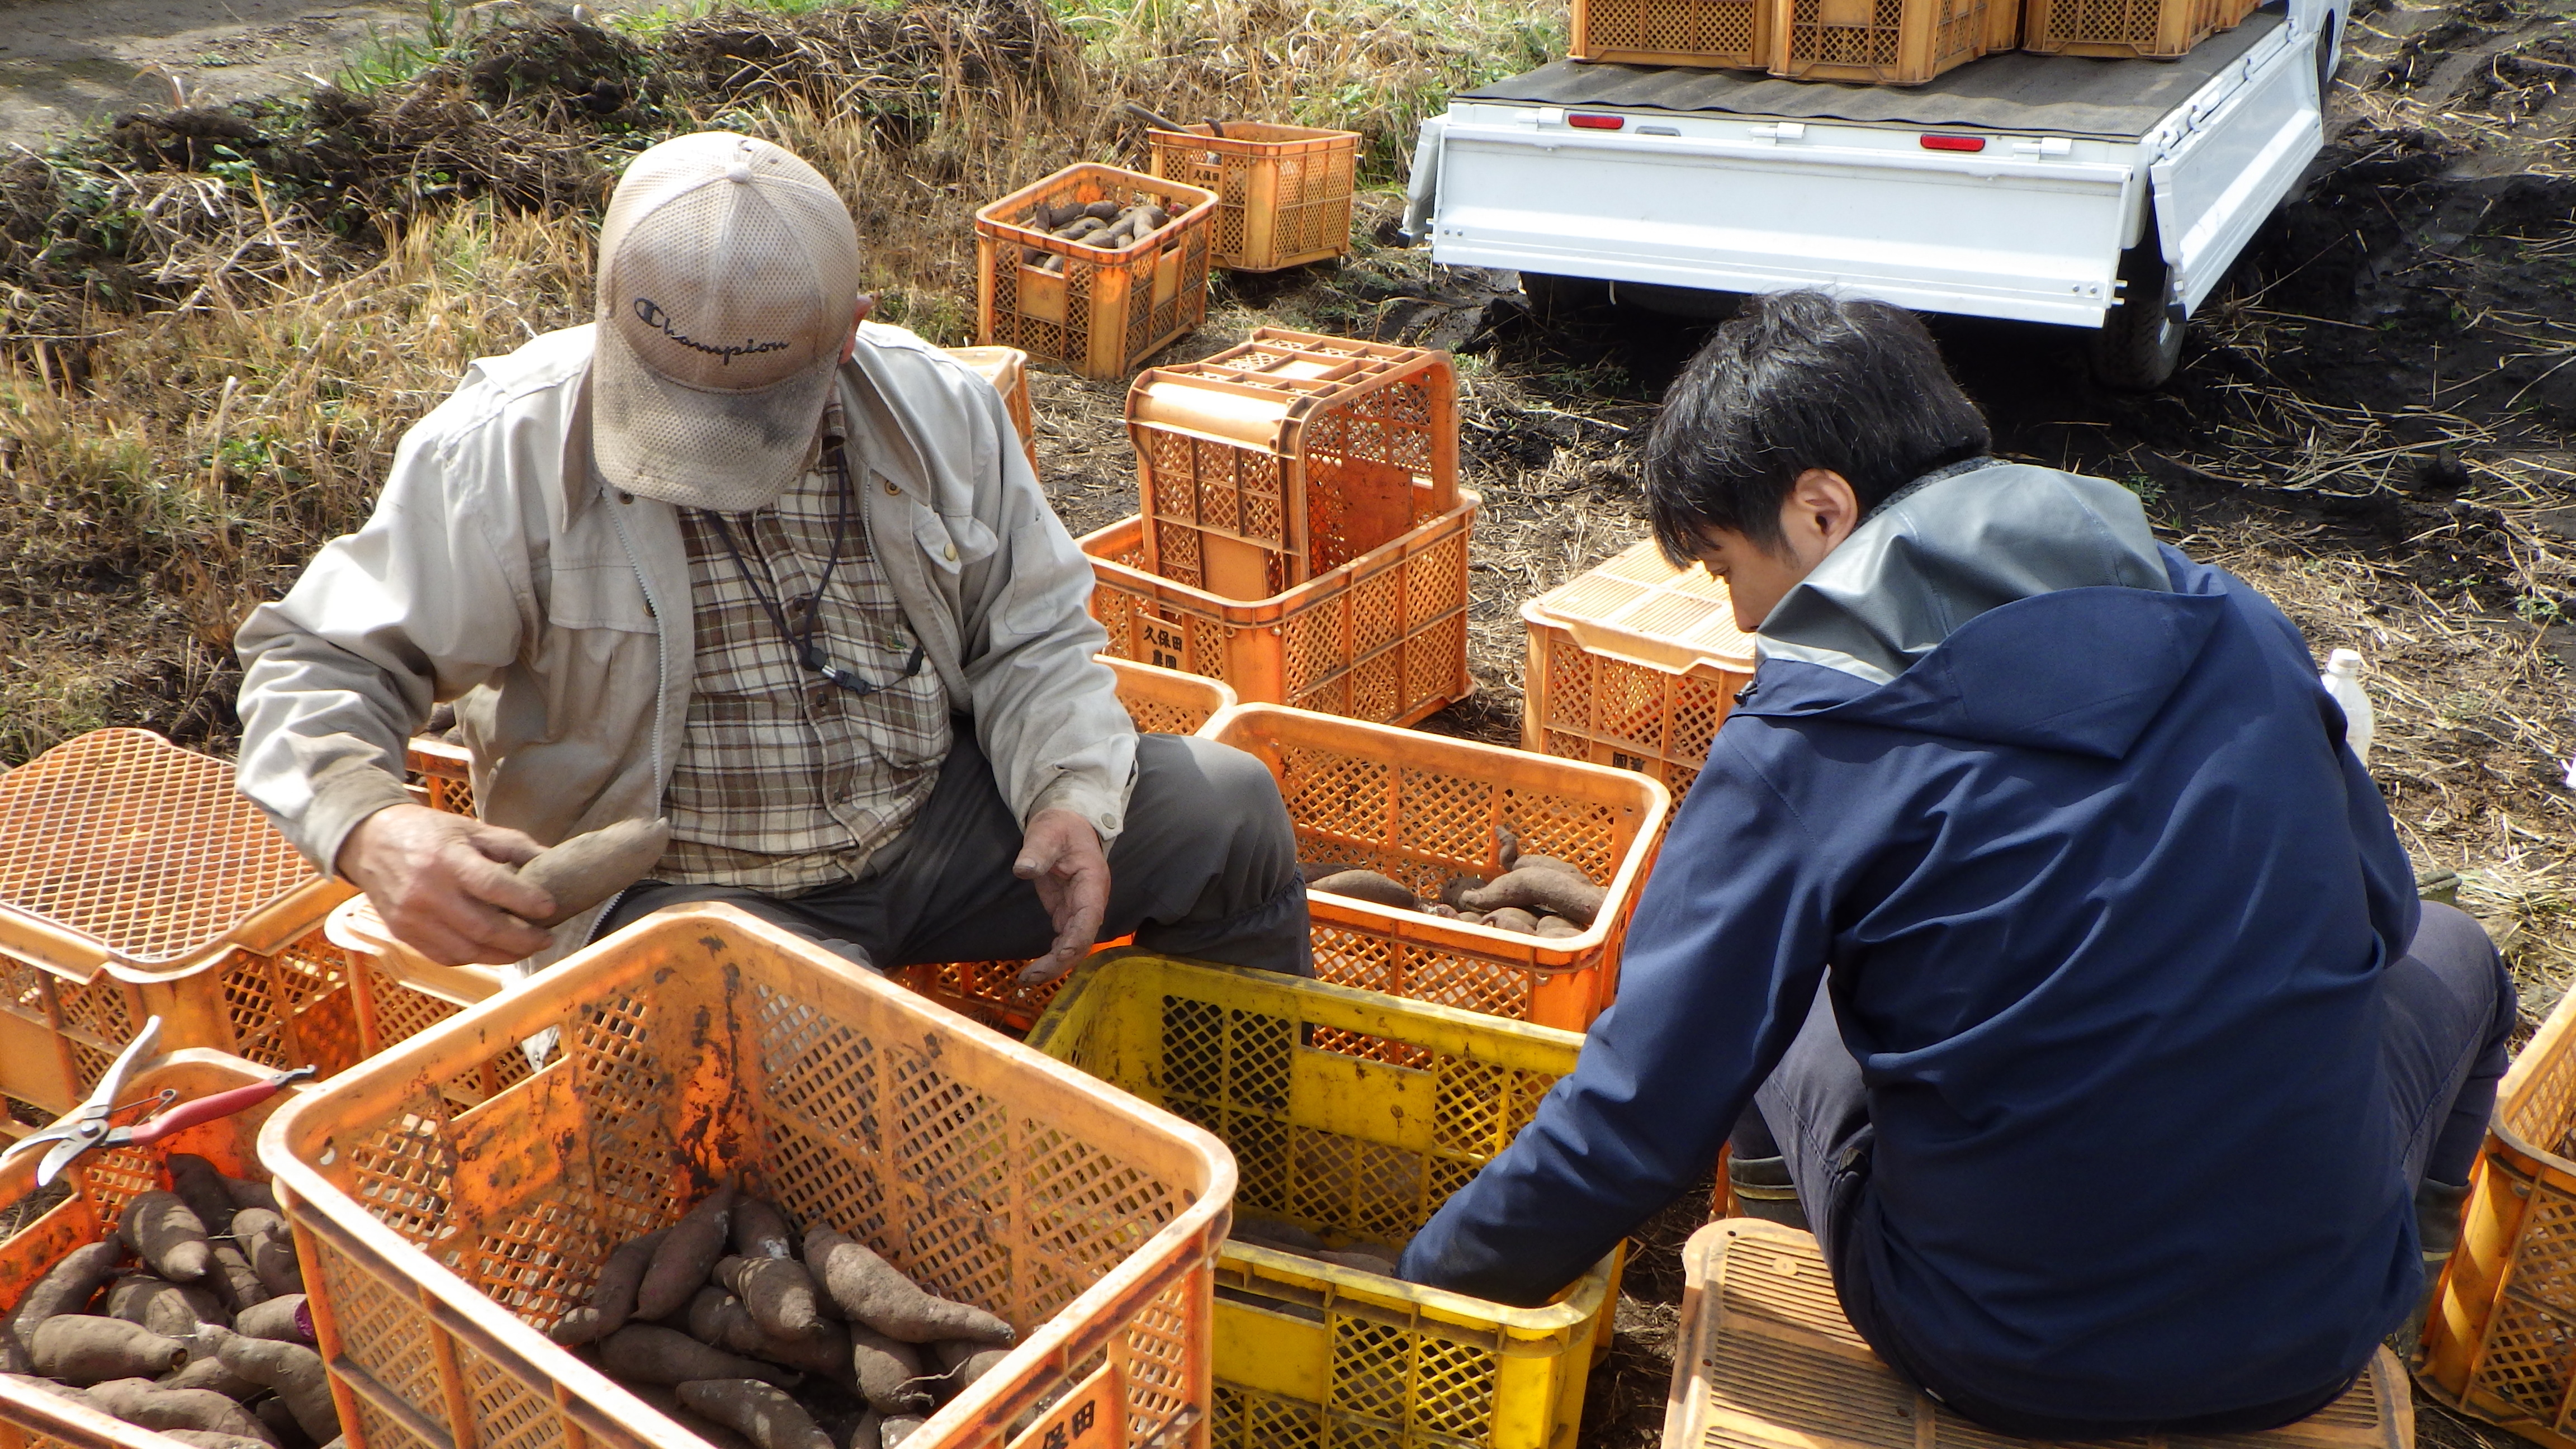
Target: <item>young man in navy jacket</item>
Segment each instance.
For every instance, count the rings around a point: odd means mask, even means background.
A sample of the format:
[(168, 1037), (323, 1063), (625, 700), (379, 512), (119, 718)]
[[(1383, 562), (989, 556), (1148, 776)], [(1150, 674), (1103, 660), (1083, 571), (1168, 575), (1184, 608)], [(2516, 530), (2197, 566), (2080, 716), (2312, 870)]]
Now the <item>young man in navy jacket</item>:
[(1547, 1300), (1704, 1171), (1732, 1130), (1745, 1179), (1793, 1183), (1853, 1325), (1889, 1364), (1964, 1414), (2007, 1432), (2062, 1439), (2273, 1428), (2334, 1400), (2417, 1303), (2424, 1268), (2447, 1249), (2515, 1020), (2511, 983), (2474, 920), (2416, 897), (2409, 861), (2296, 627), (2241, 581), (2155, 542), (2137, 499), (2114, 483), (1990, 458), (1988, 429), (1910, 313), (1808, 291), (1751, 299), (1673, 386), (1649, 448), (1646, 491), (1662, 549), (1723, 576), (1762, 656), (1670, 833), (1627, 936), (1620, 996), (1530, 1127), (1412, 1240), (1404, 1277), (1520, 1305)]

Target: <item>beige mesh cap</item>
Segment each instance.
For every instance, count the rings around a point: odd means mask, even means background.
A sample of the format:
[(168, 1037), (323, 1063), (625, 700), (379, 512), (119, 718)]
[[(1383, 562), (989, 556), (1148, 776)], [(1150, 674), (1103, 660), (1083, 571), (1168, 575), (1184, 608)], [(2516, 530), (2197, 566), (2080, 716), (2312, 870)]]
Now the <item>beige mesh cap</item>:
[(811, 451), (860, 289), (856, 228), (845, 205), (813, 167), (775, 144), (731, 133), (706, 132), (673, 139), (643, 152), (629, 167), (611, 199), (601, 234), (592, 409), (594, 455), (612, 485), (670, 503), (738, 513), (770, 504), (801, 474)]

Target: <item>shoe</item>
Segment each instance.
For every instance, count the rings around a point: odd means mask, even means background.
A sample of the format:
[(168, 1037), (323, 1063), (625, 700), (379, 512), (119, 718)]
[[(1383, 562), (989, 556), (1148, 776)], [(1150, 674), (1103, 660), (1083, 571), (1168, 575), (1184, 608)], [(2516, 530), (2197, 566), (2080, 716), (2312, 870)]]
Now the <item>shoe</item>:
[(2421, 1254), (2422, 1282), (2417, 1306), (2396, 1340), (2410, 1354), (2422, 1336), (2440, 1281), (2460, 1237), (2462, 1211), (2471, 1191), (2470, 1186), (2445, 1184), (2427, 1179), (2417, 1185), (2414, 1202)]
[(1810, 1230), (1808, 1219), (1799, 1200), (1782, 1156), (1751, 1158), (1730, 1156), (1728, 1164), (1730, 1184), (1742, 1215), (1757, 1218), (1802, 1230)]

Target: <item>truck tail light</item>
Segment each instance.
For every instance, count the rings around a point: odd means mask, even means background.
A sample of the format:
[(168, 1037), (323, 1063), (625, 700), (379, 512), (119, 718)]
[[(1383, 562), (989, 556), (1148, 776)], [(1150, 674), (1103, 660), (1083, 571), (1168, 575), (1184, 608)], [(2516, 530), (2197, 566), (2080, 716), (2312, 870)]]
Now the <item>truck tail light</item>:
[(1624, 126), (1625, 118), (1617, 114), (1573, 113), (1567, 116), (1567, 125), (1575, 128), (1599, 130), (1618, 130)]
[(1987, 138), (1982, 136), (1929, 133), (1920, 136), (1920, 144), (1924, 149), (1954, 152), (1981, 152), (1986, 148)]

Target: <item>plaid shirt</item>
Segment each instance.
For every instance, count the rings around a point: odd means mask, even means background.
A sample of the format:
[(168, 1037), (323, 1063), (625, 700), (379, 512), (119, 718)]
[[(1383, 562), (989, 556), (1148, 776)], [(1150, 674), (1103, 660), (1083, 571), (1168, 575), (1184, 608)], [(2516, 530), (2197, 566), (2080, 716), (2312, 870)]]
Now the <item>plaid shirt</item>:
[[(676, 883), (730, 885), (789, 895), (855, 877), (875, 851), (899, 835), (926, 799), (952, 742), (949, 703), (938, 671), (925, 667), (902, 679), (916, 640), (871, 549), (863, 512), (852, 498), (847, 532), (813, 636), (824, 662), (886, 687), (860, 697), (802, 666), (726, 546), (711, 513), (679, 510), (689, 558), (695, 633), (694, 693), (666, 802), (674, 838), (654, 877)], [(819, 464), (771, 507), (725, 517), (747, 566), (794, 629), (823, 572), (842, 505), (837, 470)], [(825, 419), (826, 448), (837, 446), (842, 422), (836, 405)], [(864, 474), (851, 479), (854, 489), (880, 482)]]

